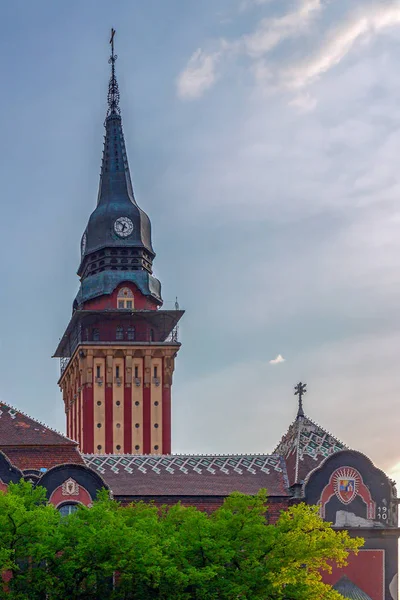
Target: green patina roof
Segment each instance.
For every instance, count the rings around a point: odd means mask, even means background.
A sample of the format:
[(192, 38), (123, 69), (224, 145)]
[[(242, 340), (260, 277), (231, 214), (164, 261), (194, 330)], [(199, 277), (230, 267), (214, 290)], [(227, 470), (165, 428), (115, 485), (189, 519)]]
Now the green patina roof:
[(136, 271), (104, 271), (88, 277), (83, 280), (75, 300), (78, 306), (80, 306), (87, 301), (104, 294), (111, 294), (120, 283), (125, 282), (133, 282), (145, 296), (152, 296), (161, 302), (161, 283), (146, 271)]

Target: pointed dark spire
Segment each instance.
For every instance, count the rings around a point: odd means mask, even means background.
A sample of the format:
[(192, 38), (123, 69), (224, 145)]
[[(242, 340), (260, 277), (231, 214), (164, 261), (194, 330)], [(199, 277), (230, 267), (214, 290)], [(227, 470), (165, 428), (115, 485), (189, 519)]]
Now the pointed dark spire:
[(115, 73), (115, 63), (118, 57), (114, 52), (114, 41), (115, 31), (112, 27), (111, 32), (110, 42), (111, 48), (111, 55), (109, 59), (109, 64), (111, 64), (111, 75), (109, 83), (108, 98), (108, 105), (107, 116), (118, 114), (119, 115), (121, 111), (119, 106), (120, 94), (118, 84)]
[(298, 408), (297, 419), (306, 415), (304, 415), (303, 406), (303, 401), (302, 403), (303, 396), (307, 391), (306, 386), (307, 384), (300, 382), (295, 386), (295, 390), (294, 394), (298, 396), (298, 404), (299, 402)]
[[(129, 271), (143, 271), (152, 274), (152, 263), (155, 256), (151, 240), (151, 224), (148, 216), (138, 205), (134, 195), (122, 125), (121, 111), (119, 105), (120, 95), (115, 73), (115, 63), (117, 56), (114, 51), (115, 30), (112, 28), (110, 37), (111, 53), (109, 61), (111, 65), (111, 76), (109, 82), (107, 100), (108, 105), (105, 122), (105, 133), (97, 205), (90, 218), (82, 239), (81, 249), (82, 253), (78, 275), (83, 278), (105, 271), (120, 271), (125, 274)], [(104, 251), (104, 259), (100, 261), (96, 254), (99, 250)]]

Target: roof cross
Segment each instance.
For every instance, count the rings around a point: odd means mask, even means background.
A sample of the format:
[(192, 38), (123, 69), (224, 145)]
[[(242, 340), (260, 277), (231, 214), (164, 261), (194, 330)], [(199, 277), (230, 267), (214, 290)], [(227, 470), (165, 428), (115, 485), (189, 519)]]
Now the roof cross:
[(109, 59), (109, 63), (111, 64), (111, 75), (109, 83), (108, 100), (108, 107), (107, 116), (115, 114), (120, 114), (119, 102), (120, 96), (118, 85), (116, 78), (115, 71), (115, 62), (118, 58), (114, 51), (114, 41), (115, 31), (112, 27), (111, 32), (110, 40), (109, 42), (111, 46), (111, 55)]
[(306, 386), (308, 385), (305, 383), (300, 382), (295, 386), (294, 391), (295, 389), (294, 395), (298, 395), (298, 405), (299, 403), (298, 409), (297, 418), (302, 417), (304, 417), (303, 404), (303, 396), (307, 391)]

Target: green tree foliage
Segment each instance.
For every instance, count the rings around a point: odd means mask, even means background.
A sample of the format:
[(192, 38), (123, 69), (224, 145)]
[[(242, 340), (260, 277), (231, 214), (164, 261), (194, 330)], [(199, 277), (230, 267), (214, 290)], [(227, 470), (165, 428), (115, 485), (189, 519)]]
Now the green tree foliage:
[(10, 600), (82, 600), (100, 599), (137, 600), (159, 599), (164, 600), (338, 600), (343, 597), (321, 582), (321, 571), (330, 569), (330, 563), (344, 565), (349, 552), (356, 552), (363, 541), (350, 538), (346, 532), (336, 532), (319, 517), (317, 509), (301, 504), (283, 512), (275, 525), (266, 524), (266, 494), (262, 490), (256, 497), (234, 493), (211, 515), (181, 505), (159, 508), (152, 504), (138, 503), (123, 508), (102, 492), (92, 508), (81, 507), (68, 517), (61, 516), (53, 506), (47, 504), (44, 490), (22, 482), (15, 485), (11, 484), (7, 493), (0, 493), (0, 569), (9, 575), (1, 596)]

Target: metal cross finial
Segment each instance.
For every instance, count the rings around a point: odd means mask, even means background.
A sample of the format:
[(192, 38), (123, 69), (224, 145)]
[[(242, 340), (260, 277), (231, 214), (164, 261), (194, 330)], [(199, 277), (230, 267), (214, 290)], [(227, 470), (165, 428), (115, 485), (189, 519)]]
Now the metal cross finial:
[(302, 399), (303, 401), (303, 395), (307, 392), (306, 388), (307, 384), (300, 382), (295, 386), (294, 390), (295, 389), (294, 395), (298, 395), (299, 397), (299, 405), (298, 409), (297, 418), (302, 417), (304, 417), (303, 404)]
[(111, 55), (109, 59), (109, 64), (111, 64), (111, 75), (109, 83), (108, 98), (108, 105), (107, 116), (114, 114), (120, 114), (119, 102), (120, 96), (118, 85), (115, 74), (115, 62), (118, 58), (114, 51), (114, 41), (115, 31), (112, 27), (110, 40), (109, 42), (111, 46)]

